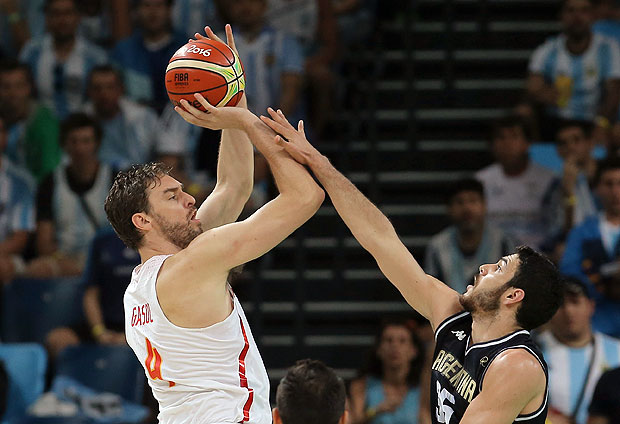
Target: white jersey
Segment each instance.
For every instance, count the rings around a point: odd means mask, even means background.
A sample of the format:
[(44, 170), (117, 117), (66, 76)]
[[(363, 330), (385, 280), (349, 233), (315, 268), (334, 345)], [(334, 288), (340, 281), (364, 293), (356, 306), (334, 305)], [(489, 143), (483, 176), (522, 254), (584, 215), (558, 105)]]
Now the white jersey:
[(271, 413), (269, 401), (269, 380), (263, 363), (240, 303), (231, 291), (231, 296), (234, 306), (230, 315), (222, 321), (205, 328), (182, 328), (170, 322), (165, 316), (157, 300), (156, 279), (162, 264), (171, 255), (162, 255), (153, 257), (134, 269), (131, 281), (124, 295), (125, 327), (127, 340), (145, 370), (149, 384), (159, 404), (159, 422), (164, 424), (185, 423), (199, 424), (248, 423), (271, 424)]

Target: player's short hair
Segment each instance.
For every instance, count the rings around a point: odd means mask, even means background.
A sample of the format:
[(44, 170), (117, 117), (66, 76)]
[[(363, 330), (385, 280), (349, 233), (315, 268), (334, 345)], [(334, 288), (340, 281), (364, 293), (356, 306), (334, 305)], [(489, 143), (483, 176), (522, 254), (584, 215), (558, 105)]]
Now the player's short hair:
[(522, 131), (527, 141), (531, 141), (532, 137), (532, 134), (530, 126), (527, 123), (521, 116), (515, 115), (508, 115), (498, 119), (494, 121), (491, 127), (491, 141), (492, 141), (499, 137), (502, 130), (510, 128), (519, 127)]
[(451, 204), (455, 197), (459, 194), (463, 192), (474, 192), (478, 193), (483, 200), (485, 198), (484, 191), (484, 187), (482, 183), (478, 180), (474, 178), (464, 178), (459, 180), (452, 184), (448, 191), (447, 196), (447, 203)]
[(519, 326), (527, 330), (536, 328), (549, 321), (563, 302), (564, 289), (564, 283), (555, 265), (544, 255), (527, 246), (519, 246), (517, 250), (519, 264), (514, 275), (506, 284), (506, 288), (513, 287), (524, 290), (525, 296), (516, 314), (516, 320)]
[(283, 424), (337, 424), (344, 412), (346, 395), (344, 383), (331, 368), (326, 366), (323, 362), (317, 360), (306, 359), (298, 361), (289, 369), (277, 388), (276, 405)]
[(556, 134), (555, 138), (557, 143), (559, 136), (560, 132), (570, 128), (580, 128), (583, 132), (586, 137), (590, 137), (591, 133), (593, 129), (593, 124), (591, 121), (579, 120), (560, 120), (556, 130)]
[(116, 176), (104, 204), (104, 208), (109, 221), (119, 237), (128, 247), (136, 250), (142, 245), (143, 233), (135, 227), (132, 221), (132, 216), (136, 213), (149, 212), (148, 188), (157, 186), (162, 177), (170, 173), (171, 168), (163, 163), (152, 162), (147, 164), (133, 165), (129, 170), (119, 172)]
[(620, 157), (614, 156), (610, 156), (598, 162), (596, 170), (593, 181), (593, 185), (596, 186), (599, 184), (602, 177), (604, 173), (613, 170), (620, 170)]
[(97, 121), (89, 115), (82, 113), (72, 113), (60, 123), (60, 143), (61, 147), (64, 147), (66, 141), (71, 132), (77, 129), (88, 127), (94, 128), (93, 129), (98, 148), (100, 146), (103, 134), (101, 127)]

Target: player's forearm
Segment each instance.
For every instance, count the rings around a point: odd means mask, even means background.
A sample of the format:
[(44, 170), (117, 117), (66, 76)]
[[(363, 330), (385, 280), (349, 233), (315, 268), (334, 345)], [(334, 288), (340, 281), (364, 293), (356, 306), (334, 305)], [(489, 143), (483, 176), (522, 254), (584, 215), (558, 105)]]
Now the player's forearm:
[(291, 158), (281, 147), (276, 144), (274, 139), (275, 133), (260, 120), (256, 119), (249, 122), (244, 126), (252, 142), (263, 155), (266, 159), (269, 165), (276, 184), (280, 193), (288, 195), (297, 196), (301, 199), (308, 197), (313, 197), (322, 191), (311, 176), (304, 167)]
[(245, 203), (251, 194), (253, 186), (254, 162), (254, 153), (252, 145), (247, 135), (244, 131), (236, 129), (224, 129), (222, 132), (217, 169), (217, 177), (216, 190), (230, 190)]
[(372, 254), (378, 246), (376, 243), (387, 236), (395, 236), (395, 230), (387, 217), (350, 182), (347, 178), (334, 168), (325, 156), (318, 154), (313, 156), (309, 162), (312, 171), (328, 193), (336, 210), (361, 245)]

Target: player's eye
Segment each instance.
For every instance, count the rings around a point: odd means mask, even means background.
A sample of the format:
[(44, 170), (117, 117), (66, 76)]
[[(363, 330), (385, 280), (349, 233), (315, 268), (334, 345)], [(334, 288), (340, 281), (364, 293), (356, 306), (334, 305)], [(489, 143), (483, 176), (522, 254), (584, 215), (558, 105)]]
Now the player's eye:
[(177, 198), (177, 196), (176, 195), (172, 195), (169, 200), (172, 200)]
[(502, 268), (500, 264), (498, 264), (497, 267), (498, 271), (502, 271)]

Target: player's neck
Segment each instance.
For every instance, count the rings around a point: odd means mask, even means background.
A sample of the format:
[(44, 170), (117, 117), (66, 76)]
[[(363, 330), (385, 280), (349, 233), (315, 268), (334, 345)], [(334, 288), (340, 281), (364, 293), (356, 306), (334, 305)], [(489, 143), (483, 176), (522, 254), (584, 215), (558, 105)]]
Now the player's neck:
[(473, 314), (472, 331), (470, 345), (485, 342), (503, 337), (516, 331), (522, 329), (515, 323), (513, 315), (509, 317), (499, 312), (498, 313), (481, 315), (477, 314)]
[(141, 259), (141, 263), (144, 263), (151, 258), (155, 256), (162, 255), (166, 255), (178, 253), (181, 249), (166, 239), (162, 238), (159, 236), (152, 236), (149, 240), (145, 241), (144, 245), (138, 249)]

